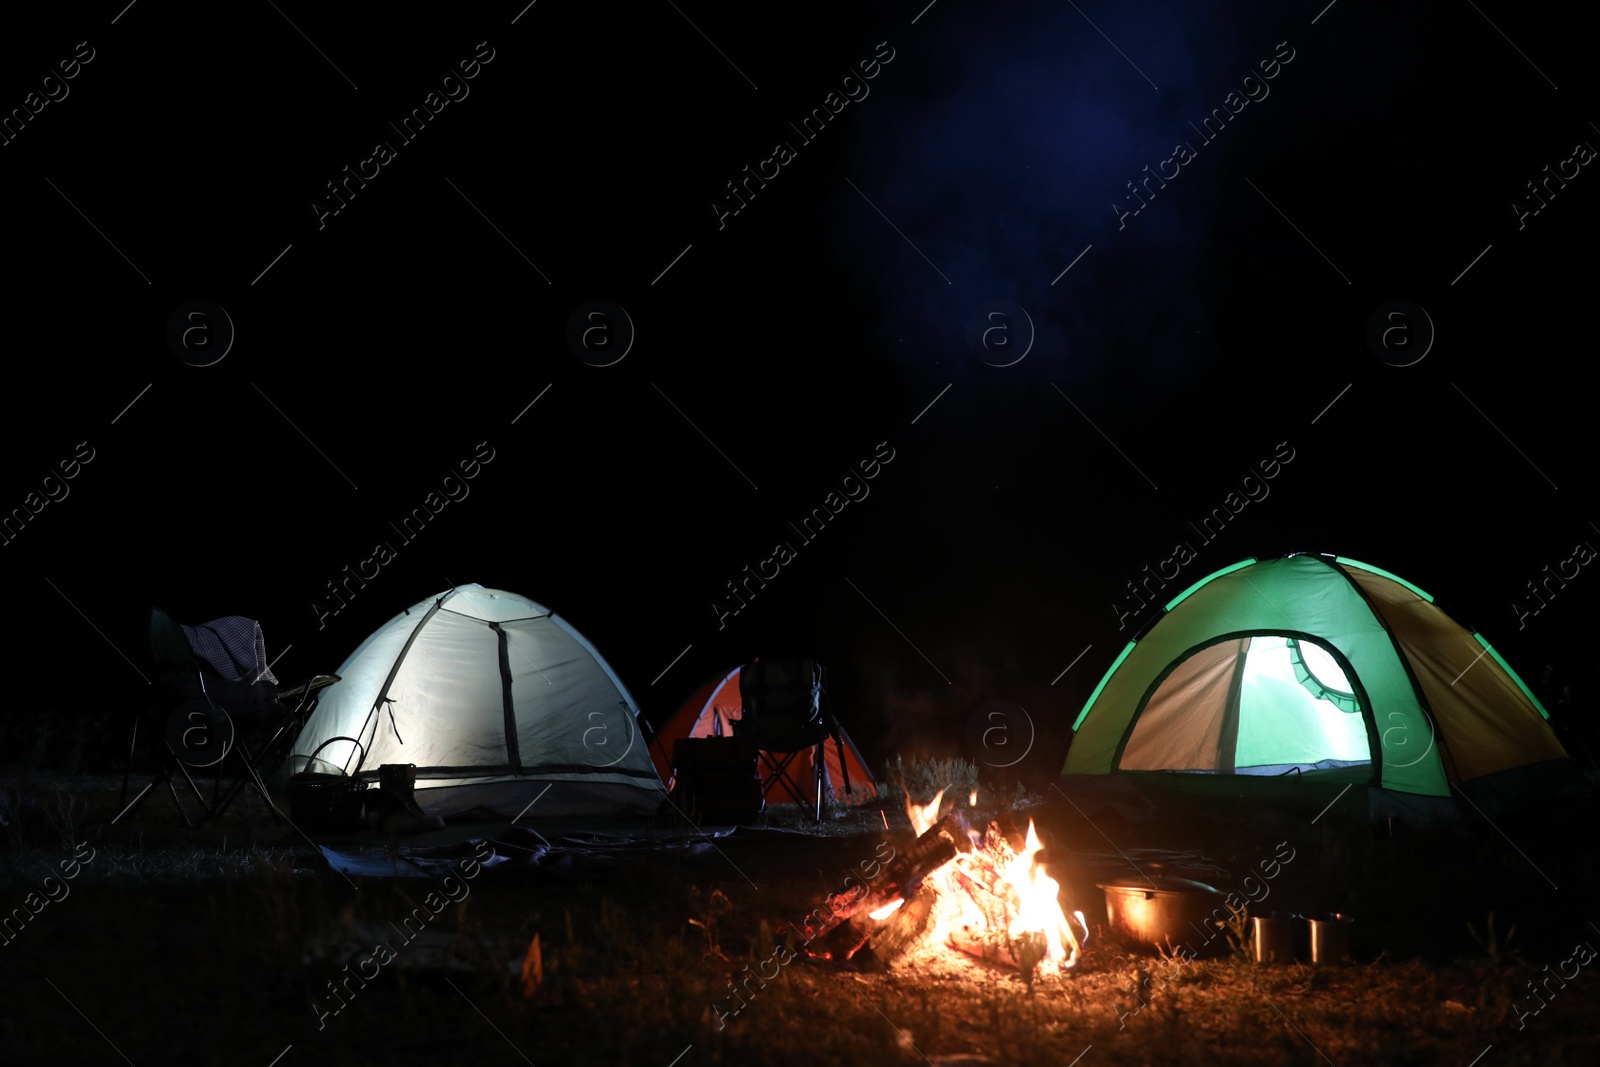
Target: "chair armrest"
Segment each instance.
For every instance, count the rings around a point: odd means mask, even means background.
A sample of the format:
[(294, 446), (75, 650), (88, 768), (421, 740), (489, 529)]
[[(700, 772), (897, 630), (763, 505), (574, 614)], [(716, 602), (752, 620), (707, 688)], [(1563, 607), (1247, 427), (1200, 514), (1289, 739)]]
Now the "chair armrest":
[(340, 676), (331, 674), (319, 674), (307, 680), (300, 682), (293, 686), (278, 691), (278, 700), (283, 701), (293, 701), (304, 695), (318, 690), (341, 680)]

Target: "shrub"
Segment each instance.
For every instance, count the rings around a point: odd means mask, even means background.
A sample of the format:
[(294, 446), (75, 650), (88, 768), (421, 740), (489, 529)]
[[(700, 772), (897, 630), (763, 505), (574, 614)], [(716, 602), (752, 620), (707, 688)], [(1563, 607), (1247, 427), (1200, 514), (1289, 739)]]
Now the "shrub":
[(959, 758), (949, 759), (915, 759), (909, 763), (904, 762), (901, 756), (897, 755), (886, 763), (881, 779), (882, 791), (886, 798), (903, 807), (908, 792), (914, 803), (927, 804), (939, 790), (944, 789), (948, 798), (963, 798), (978, 785), (978, 765)]

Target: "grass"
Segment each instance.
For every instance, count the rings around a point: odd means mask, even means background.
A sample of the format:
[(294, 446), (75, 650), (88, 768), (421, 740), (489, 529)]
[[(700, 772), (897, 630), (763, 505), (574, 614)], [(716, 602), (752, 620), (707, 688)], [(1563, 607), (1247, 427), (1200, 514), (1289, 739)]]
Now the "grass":
[[(627, 851), (594, 863), (524, 875), (484, 873), (427, 927), (460, 967), (441, 971), (421, 937), (328, 1016), (328, 983), (340, 979), (340, 954), (416, 907), (433, 883), (341, 878), (301, 838), (267, 819), (258, 798), (243, 796), (227, 817), (194, 832), (181, 827), (167, 797), (152, 797), (129, 825), (105, 828), (118, 782), (37, 782), (40, 803), (6, 829), (0, 908), (13, 909), (86, 837), (96, 850), (63, 898), (44, 907), (0, 953), (0, 1042), (6, 1063), (270, 1063), (292, 1045), (280, 1063), (498, 1063), (651, 1065), (741, 1063), (918, 1065), (964, 1054), (1020, 1065), (1090, 1064), (1468, 1064), (1492, 1044), (1484, 1065), (1600, 1062), (1598, 963), (1553, 990), (1536, 1016), (1519, 1017), (1513, 1004), (1535, 1005), (1526, 985), (1569, 955), (1574, 941), (1600, 942), (1583, 917), (1598, 914), (1592, 809), (1571, 810), (1558, 826), (1501, 824), (1516, 848), (1491, 829), (1470, 838), (1380, 838), (1332, 819), (1288, 829), (1268, 818), (1116, 829), (1116, 849), (1197, 848), (1229, 870), (1245, 871), (1287, 834), (1298, 851), (1274, 881), (1267, 906), (1340, 906), (1359, 915), (1355, 964), (1255, 966), (1240, 951), (1175, 967), (1110, 939), (1089, 873), (1065, 880), (1093, 931), (1076, 970), (1032, 981), (952, 956), (905, 966), (773, 964), (775, 945), (885, 836), (909, 840), (903, 812), (834, 811), (819, 831), (795, 812), (794, 832), (705, 840), (686, 830), (680, 847)], [(1118, 864), (1116, 850), (1065, 803), (1031, 808), (1055, 853)], [(543, 976), (529, 994), (521, 975), (535, 934)], [(907, 778), (914, 795), (951, 770), (930, 768)]]

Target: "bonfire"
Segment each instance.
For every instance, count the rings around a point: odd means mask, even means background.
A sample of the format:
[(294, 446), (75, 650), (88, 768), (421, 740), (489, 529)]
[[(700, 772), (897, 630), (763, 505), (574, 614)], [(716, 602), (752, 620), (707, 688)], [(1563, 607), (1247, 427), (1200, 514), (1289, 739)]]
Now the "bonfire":
[[(943, 789), (925, 806), (907, 800), (907, 814), (918, 837), (864, 890), (835, 894), (804, 923), (805, 954), (815, 959), (849, 959), (870, 943), (877, 957), (887, 960), (922, 945), (937, 951), (952, 951), (1020, 971), (1030, 979), (1036, 974), (1059, 974), (1075, 966), (1088, 931), (1081, 911), (1072, 912), (1077, 928), (1060, 906), (1060, 888), (1040, 860), (1042, 846), (1031, 818), (1019, 846), (997, 821), (980, 831), (970, 826), (965, 812), (955, 806), (941, 814), (945, 799)], [(969, 808), (976, 805), (976, 790), (969, 799)]]

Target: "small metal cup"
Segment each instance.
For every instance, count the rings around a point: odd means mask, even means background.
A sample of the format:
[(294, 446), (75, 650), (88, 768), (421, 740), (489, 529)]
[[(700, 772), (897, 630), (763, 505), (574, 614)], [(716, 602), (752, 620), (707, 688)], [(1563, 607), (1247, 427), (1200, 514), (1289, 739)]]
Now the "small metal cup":
[(1265, 915), (1251, 916), (1254, 961), (1259, 964), (1290, 962), (1293, 958), (1295, 917), (1292, 913), (1275, 911)]
[(1350, 934), (1355, 918), (1345, 913), (1334, 912), (1307, 917), (1310, 927), (1311, 958), (1313, 963), (1321, 964), (1347, 962), (1350, 957)]

